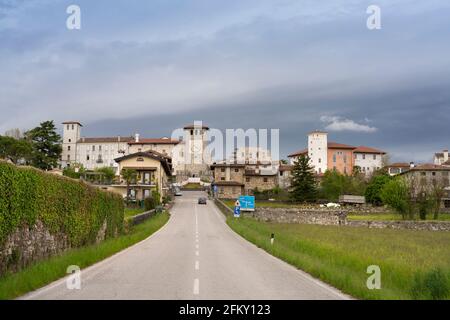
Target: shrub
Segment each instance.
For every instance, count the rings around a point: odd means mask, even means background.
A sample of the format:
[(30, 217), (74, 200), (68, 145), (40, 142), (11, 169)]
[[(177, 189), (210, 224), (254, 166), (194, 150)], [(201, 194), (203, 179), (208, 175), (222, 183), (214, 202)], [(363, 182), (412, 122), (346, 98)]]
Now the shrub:
[(144, 206), (146, 211), (149, 211), (155, 209), (156, 205), (157, 206), (156, 202), (153, 197), (146, 197), (144, 201)]
[(18, 228), (33, 225), (40, 220), (51, 233), (62, 233), (67, 235), (70, 247), (76, 247), (95, 242), (98, 233), (105, 221), (107, 222), (106, 236), (111, 237), (123, 231), (123, 203), (121, 197), (112, 193), (102, 191), (99, 189), (69, 178), (52, 175), (33, 168), (24, 167), (20, 168), (0, 161), (0, 248), (8, 236)]
[(429, 272), (424, 275), (417, 273), (414, 279), (413, 285), (411, 289), (411, 294), (414, 299), (426, 299), (441, 300), (445, 299), (449, 297), (450, 291), (450, 285), (448, 277), (441, 269), (438, 268)]

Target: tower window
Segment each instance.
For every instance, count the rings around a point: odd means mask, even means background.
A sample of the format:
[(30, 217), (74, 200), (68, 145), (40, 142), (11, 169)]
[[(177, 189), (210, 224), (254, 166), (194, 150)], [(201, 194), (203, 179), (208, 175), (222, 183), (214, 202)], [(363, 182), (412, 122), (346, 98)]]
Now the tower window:
[(71, 146), (68, 146), (68, 151), (71, 151)]
[(72, 130), (74, 130), (74, 125), (72, 123)]

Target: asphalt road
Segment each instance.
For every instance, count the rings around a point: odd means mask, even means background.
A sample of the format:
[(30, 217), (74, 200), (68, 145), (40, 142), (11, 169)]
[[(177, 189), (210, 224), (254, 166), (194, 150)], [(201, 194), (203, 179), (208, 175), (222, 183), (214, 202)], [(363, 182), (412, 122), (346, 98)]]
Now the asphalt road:
[(224, 217), (210, 200), (207, 205), (197, 205), (197, 199), (203, 193), (197, 192), (184, 192), (183, 197), (178, 197), (171, 213), (171, 219), (163, 228), (149, 238), (81, 272), (81, 289), (68, 290), (65, 278), (21, 298), (26, 299), (239, 299), (346, 299), (347, 297), (335, 289), (319, 281), (272, 256), (248, 242), (235, 233), (226, 225)]

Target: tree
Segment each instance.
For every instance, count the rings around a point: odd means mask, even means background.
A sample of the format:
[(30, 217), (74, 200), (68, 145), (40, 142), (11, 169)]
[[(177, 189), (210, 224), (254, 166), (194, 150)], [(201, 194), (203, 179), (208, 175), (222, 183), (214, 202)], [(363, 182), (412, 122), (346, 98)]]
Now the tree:
[(103, 167), (95, 170), (97, 172), (102, 174), (102, 182), (111, 183), (115, 176), (115, 172), (113, 168), (111, 167)]
[(388, 205), (392, 208), (398, 213), (400, 213), (405, 221), (407, 217), (413, 218), (413, 204), (412, 200), (410, 196), (410, 189), (407, 182), (401, 178), (396, 178), (386, 183), (383, 187), (381, 192), (381, 196), (382, 202)]
[(308, 156), (302, 155), (295, 161), (294, 166), (292, 172), (292, 178), (291, 185), (292, 189), (290, 193), (291, 199), (298, 202), (313, 201), (317, 199), (317, 188), (315, 176), (313, 168), (310, 164), (310, 159)]
[(384, 186), (387, 183), (391, 180), (390, 176), (386, 175), (374, 175), (369, 182), (367, 187), (365, 191), (365, 197), (367, 202), (376, 205), (382, 205), (383, 202), (381, 198), (381, 193)]
[(27, 140), (23, 139), (16, 139), (12, 137), (6, 136), (0, 136), (0, 157), (2, 158), (11, 160), (14, 164), (18, 164), (21, 162), (27, 163), (30, 160), (32, 152), (32, 146)]
[(25, 133), (26, 138), (31, 142), (33, 149), (31, 160), (32, 165), (43, 170), (50, 170), (57, 166), (59, 160), (62, 152), (61, 141), (60, 135), (56, 133), (56, 128), (53, 121), (46, 121), (39, 124), (41, 125)]
[(321, 182), (321, 197), (322, 197), (330, 201), (337, 201), (340, 195), (343, 195), (345, 192), (346, 186), (346, 177), (335, 170), (327, 170), (324, 175)]
[(137, 179), (137, 171), (133, 169), (122, 169), (121, 173), (122, 177), (126, 182), (127, 186), (127, 194), (126, 198), (127, 200), (127, 204), (129, 203), (130, 191), (130, 184)]
[(445, 185), (448, 185), (448, 181), (444, 181), (444, 179), (441, 181), (436, 181), (432, 184), (431, 189), (429, 193), (430, 197), (430, 207), (432, 211), (433, 215), (433, 219), (438, 219), (441, 208), (441, 204), (442, 200), (446, 193), (445, 189)]

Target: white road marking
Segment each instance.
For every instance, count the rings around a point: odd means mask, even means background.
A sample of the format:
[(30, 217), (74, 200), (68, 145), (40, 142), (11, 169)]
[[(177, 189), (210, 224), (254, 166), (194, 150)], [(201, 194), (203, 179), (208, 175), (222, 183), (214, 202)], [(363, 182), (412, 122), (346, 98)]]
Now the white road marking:
[(199, 245), (197, 243), (196, 245), (196, 249), (199, 249)]
[(199, 270), (199, 262), (198, 259), (195, 263), (195, 270)]
[(199, 251), (197, 250), (196, 252), (196, 256), (199, 256)]
[(199, 279), (197, 278), (195, 279), (194, 280), (194, 284), (193, 293), (194, 295), (198, 295), (199, 293)]

